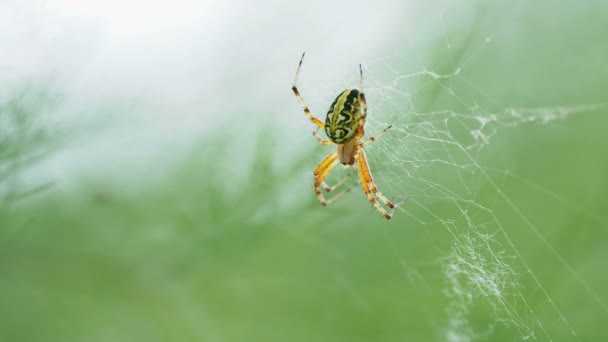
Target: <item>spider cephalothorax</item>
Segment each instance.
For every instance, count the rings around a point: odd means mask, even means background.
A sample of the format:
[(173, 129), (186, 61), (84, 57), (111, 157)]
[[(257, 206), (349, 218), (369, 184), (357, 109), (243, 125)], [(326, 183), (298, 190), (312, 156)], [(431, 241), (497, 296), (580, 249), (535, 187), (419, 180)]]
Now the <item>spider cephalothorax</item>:
[[(314, 190), (322, 204), (326, 205), (334, 202), (349, 192), (351, 188), (346, 189), (331, 198), (326, 200), (320, 189), (330, 192), (338, 188), (346, 181), (350, 174), (348, 174), (331, 187), (324, 181), (339, 162), (357, 169), (363, 190), (368, 199), (381, 214), (387, 219), (391, 218), (395, 208), (406, 200), (396, 203), (389, 201), (376, 187), (363, 149), (365, 145), (374, 141), (392, 127), (390, 125), (374, 136), (362, 141), (367, 110), (365, 96), (363, 90), (363, 73), (360, 65), (360, 90), (354, 89), (348, 89), (339, 94), (329, 108), (325, 122), (323, 122), (311, 114), (309, 109), (300, 95), (296, 85), (304, 56), (303, 54), (298, 66), (292, 88), (306, 115), (317, 127), (323, 129), (330, 140), (323, 139), (315, 130), (312, 135), (323, 145), (337, 145), (337, 149), (329, 154), (314, 170)], [(377, 200), (376, 197), (392, 211), (388, 212)]]

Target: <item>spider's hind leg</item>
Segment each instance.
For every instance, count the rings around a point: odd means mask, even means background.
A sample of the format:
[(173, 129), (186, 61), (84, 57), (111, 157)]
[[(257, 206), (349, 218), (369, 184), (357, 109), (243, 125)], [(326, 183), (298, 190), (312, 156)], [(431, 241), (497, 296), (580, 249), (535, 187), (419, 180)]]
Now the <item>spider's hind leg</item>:
[(322, 205), (328, 205), (338, 200), (348, 193), (352, 189), (354, 185), (349, 187), (330, 198), (327, 200), (321, 191), (321, 187), (324, 191), (330, 192), (336, 189), (347, 181), (350, 176), (350, 173), (345, 176), (333, 186), (329, 186), (325, 181), (327, 177), (338, 164), (338, 154), (334, 151), (327, 156), (317, 167), (314, 171), (315, 182), (314, 183), (314, 190)]
[[(368, 165), (364, 151), (360, 148), (358, 152), (358, 165), (359, 175), (364, 192), (370, 202), (386, 219), (391, 219), (396, 208), (409, 198), (407, 198), (395, 204), (392, 202), (378, 190), (375, 184), (370, 170)], [(385, 209), (378, 201), (375, 197), (377, 197), (384, 205), (390, 209), (390, 212)]]
[(352, 176), (352, 172), (349, 171), (346, 175), (335, 184), (333, 186), (329, 186), (324, 180), (321, 184), (321, 188), (327, 192), (332, 192), (343, 184)]

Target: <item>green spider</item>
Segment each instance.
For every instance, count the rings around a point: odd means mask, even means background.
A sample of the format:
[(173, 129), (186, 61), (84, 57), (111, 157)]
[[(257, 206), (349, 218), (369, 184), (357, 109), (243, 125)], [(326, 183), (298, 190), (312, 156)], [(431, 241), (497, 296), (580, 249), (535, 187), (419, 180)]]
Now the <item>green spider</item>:
[[(360, 90), (354, 89), (348, 89), (339, 94), (333, 102), (328, 110), (325, 122), (313, 116), (301, 96), (296, 85), (305, 54), (302, 54), (292, 87), (293, 92), (303, 108), (305, 114), (313, 124), (324, 130), (329, 140), (323, 139), (316, 130), (312, 133), (322, 145), (337, 145), (337, 150), (330, 153), (314, 170), (314, 190), (322, 205), (327, 205), (333, 203), (349, 192), (351, 188), (346, 189), (329, 199), (326, 199), (320, 189), (330, 192), (334, 190), (344, 183), (351, 174), (348, 174), (334, 185), (330, 186), (326, 184), (325, 179), (337, 165), (338, 162), (353, 169), (357, 169), (364, 193), (377, 210), (387, 219), (391, 219), (395, 208), (404, 202), (407, 198), (398, 203), (391, 202), (378, 190), (373, 180), (363, 147), (372, 142), (392, 127), (390, 125), (375, 135), (363, 141), (365, 120), (367, 115), (367, 109), (365, 97), (363, 90), (363, 72), (360, 64)], [(376, 196), (390, 211), (389, 213), (376, 199)]]

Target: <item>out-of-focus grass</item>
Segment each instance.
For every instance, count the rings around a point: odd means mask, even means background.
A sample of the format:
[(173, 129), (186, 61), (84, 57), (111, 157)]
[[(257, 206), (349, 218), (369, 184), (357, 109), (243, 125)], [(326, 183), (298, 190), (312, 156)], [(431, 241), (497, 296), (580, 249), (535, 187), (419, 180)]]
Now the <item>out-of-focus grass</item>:
[[(209, 139), (184, 154), (184, 161), (167, 167), (167, 173), (150, 181), (144, 177), (127, 186), (109, 175), (71, 189), (54, 188), (27, 200), (4, 200), (0, 214), (0, 341), (156, 341), (175, 340), (240, 341), (364, 341), (443, 340), (457, 317), (473, 338), (508, 341), (521, 339), (531, 332), (536, 339), (577, 340), (570, 332), (575, 331), (581, 340), (598, 340), (605, 336), (606, 304), (606, 220), (602, 209), (608, 205), (608, 163), (605, 134), (608, 118), (600, 102), (608, 87), (608, 71), (603, 63), (608, 47), (600, 44), (606, 24), (591, 5), (557, 9), (546, 4), (509, 12), (498, 6), (480, 13), (472, 33), (448, 32), (455, 46), (462, 40), (462, 51), (451, 54), (448, 48), (438, 48), (428, 66), (431, 70), (463, 68), (459, 77), (416, 84), (415, 99), (419, 113), (445, 108), (463, 114), (479, 99), (482, 113), (509, 106), (539, 108), (555, 112), (551, 107), (599, 103), (598, 109), (550, 122), (503, 126), (476, 158), (482, 166), (458, 179), (452, 166), (439, 164), (428, 169), (423, 178), (448, 189), (470, 184), (472, 192), (462, 201), (434, 197), (433, 188), (418, 192), (389, 223), (380, 217), (357, 190), (333, 207), (321, 208), (312, 191), (297, 194), (297, 205), (287, 205), (295, 183), (307, 177), (324, 153), (319, 146), (286, 167), (277, 167), (271, 150), (277, 144), (267, 132), (258, 136), (255, 161), (236, 185), (226, 176), (232, 143)], [(490, 249), (472, 249), (471, 265), (484, 266), (463, 275), (464, 296), (470, 295), (470, 302), (455, 302), (444, 293), (459, 289), (445, 278), (445, 265), (456, 260), (452, 251), (477, 246), (463, 239), (479, 233), (494, 235)], [(370, 156), (383, 189), (411, 183), (406, 171), (371, 155), (391, 152), (370, 146)], [(495, 279), (506, 282), (505, 293), (490, 299), (481, 297), (474, 276), (501, 271), (503, 261), (516, 273)], [(10, 181), (25, 169), (14, 168), (0, 180), (16, 193), (29, 191)], [(492, 210), (493, 218), (472, 205), (465, 216), (455, 205), (469, 200)], [(403, 130), (396, 127), (390, 142), (401, 142)], [(44, 143), (18, 149), (25, 157)], [(448, 314), (455, 303), (465, 306), (455, 317)], [(24, 145), (8, 141), (1, 152)], [(487, 32), (494, 32), (492, 45), (483, 44)], [(582, 26), (572, 13), (589, 18)], [(505, 197), (498, 196), (493, 180)], [(294, 102), (294, 115), (302, 115)]]
[[(336, 222), (320, 209), (312, 195), (307, 205), (287, 211), (274, 209), (281, 190), (288, 188), (288, 181), (264, 180), (271, 168), (268, 155), (253, 166), (251, 178), (263, 181), (250, 183), (234, 196), (226, 196), (220, 185), (221, 177), (204, 161), (192, 162), (174, 169), (162, 185), (148, 187), (128, 195), (118, 189), (93, 187), (73, 193), (49, 192), (44, 198), (13, 209), (11, 216), (2, 216), (2, 281), (1, 285), (3, 340), (126, 340), (202, 339), (207, 340), (367, 340), (381, 334), (389, 340), (398, 337), (412, 302), (421, 292), (401, 292), (409, 287), (393, 251), (386, 250), (386, 237), (378, 235), (378, 217), (370, 214), (346, 216)], [(417, 253), (414, 240), (399, 247)], [(266, 206), (271, 208), (265, 216), (260, 210)], [(429, 332), (420, 331), (421, 338)]]
[(31, 181), (26, 182), (22, 179), (24, 170), (29, 166), (44, 158), (64, 140), (57, 132), (51, 135), (46, 128), (46, 114), (54, 108), (59, 100), (59, 96), (43, 86), (38, 87), (26, 87), (16, 90), (7, 91), (8, 95), (0, 98), (0, 203), (4, 204), (15, 201), (33, 194), (47, 187), (48, 183), (38, 180), (36, 185), (32, 186)]
[[(241, 191), (229, 196), (222, 190), (222, 176), (207, 163), (211, 156), (197, 150), (205, 158), (177, 165), (161, 184), (149, 184), (129, 193), (113, 186), (89, 185), (68, 193), (52, 190), (36, 200), (12, 207), (10, 213), (0, 216), (2, 339), (27, 341), (126, 340), (295, 340), (303, 341), (441, 339), (448, 299), (441, 294), (446, 286), (439, 263), (448, 253), (451, 238), (440, 225), (419, 226), (400, 211), (392, 223), (385, 222), (357, 196), (334, 208), (321, 208), (311, 192), (305, 206), (283, 210), (276, 201), (290, 186), (290, 179), (268, 177), (272, 162), (263, 152), (249, 178)], [(605, 253), (599, 238), (567, 234), (597, 224), (571, 208), (559, 206), (545, 195), (522, 184), (508, 182), (503, 189), (524, 208), (527, 219), (540, 223), (544, 234), (593, 287), (606, 280), (601, 272)], [(602, 310), (581, 285), (568, 276), (554, 254), (535, 254), (536, 246), (526, 244), (525, 225), (520, 231), (508, 232), (543, 285), (581, 337), (593, 339), (602, 336)], [(515, 314), (522, 315), (533, 330), (538, 322), (555, 338), (569, 338), (555, 314), (533, 281), (520, 289), (536, 316), (528, 316), (525, 306), (514, 308)], [(599, 139), (601, 133), (596, 121), (581, 118), (564, 121), (553, 145), (542, 153), (560, 155), (566, 150), (584, 149), (591, 158), (601, 159), (601, 150), (592, 155), (593, 141), (568, 147), (559, 144), (565, 139), (574, 139), (583, 131)], [(471, 308), (471, 325), (482, 330), (495, 324), (494, 338), (509, 340), (522, 337), (514, 322), (496, 323), (490, 303), (480, 302)], [(547, 232), (542, 219), (550, 219), (555, 208), (572, 213)], [(512, 150), (514, 162), (534, 157), (532, 151), (524, 146)], [(520, 131), (507, 135), (525, 140), (547, 128), (532, 128), (525, 134)], [(516, 219), (499, 216), (506, 226)], [(533, 204), (535, 197), (550, 204)], [(314, 159), (305, 158), (306, 163), (313, 165)], [(583, 191), (571, 195), (581, 199)], [(514, 215), (507, 207), (503, 213)], [(598, 197), (607, 190), (597, 190)]]

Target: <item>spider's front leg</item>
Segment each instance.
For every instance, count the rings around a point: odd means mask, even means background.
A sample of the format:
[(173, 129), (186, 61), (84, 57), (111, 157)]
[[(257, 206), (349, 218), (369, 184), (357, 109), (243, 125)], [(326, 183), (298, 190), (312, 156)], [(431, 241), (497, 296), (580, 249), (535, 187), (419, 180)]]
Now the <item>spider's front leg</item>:
[(297, 69), (293, 84), (292, 85), (292, 90), (298, 101), (301, 105), (306, 115), (309, 119), (312, 122), (320, 128), (323, 129), (325, 128), (324, 122), (312, 115), (308, 107), (305, 103), (297, 88), (297, 82), (304, 57), (305, 53), (303, 53)]

